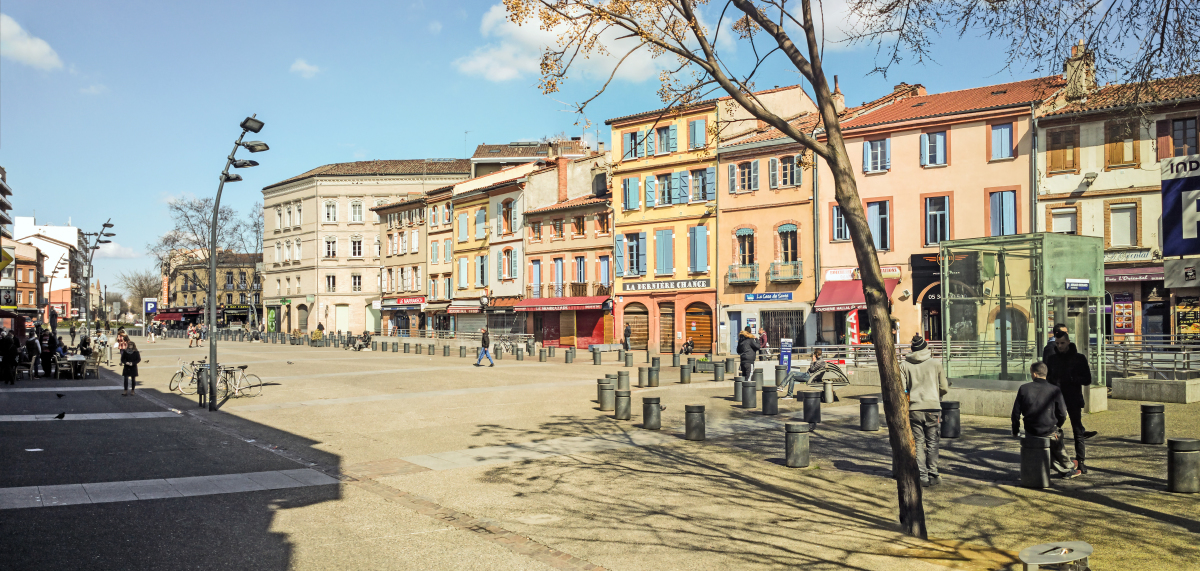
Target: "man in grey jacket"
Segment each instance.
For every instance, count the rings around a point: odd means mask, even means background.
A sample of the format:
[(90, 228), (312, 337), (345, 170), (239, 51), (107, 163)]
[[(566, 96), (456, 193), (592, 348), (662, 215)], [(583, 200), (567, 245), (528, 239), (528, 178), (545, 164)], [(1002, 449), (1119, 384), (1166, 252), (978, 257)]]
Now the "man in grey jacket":
[(921, 484), (926, 487), (941, 484), (938, 472), (938, 451), (940, 434), (941, 398), (948, 392), (949, 384), (940, 362), (934, 359), (926, 341), (919, 335), (914, 335), (911, 344), (912, 351), (900, 365), (900, 372), (909, 400), (909, 419), (914, 437)]

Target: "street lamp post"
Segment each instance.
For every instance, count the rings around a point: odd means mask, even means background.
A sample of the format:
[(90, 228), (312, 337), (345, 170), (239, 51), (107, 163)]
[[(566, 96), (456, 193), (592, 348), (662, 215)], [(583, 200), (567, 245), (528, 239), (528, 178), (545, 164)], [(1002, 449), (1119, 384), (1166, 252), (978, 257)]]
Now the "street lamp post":
[[(85, 297), (83, 321), (84, 323), (82, 329), (84, 335), (88, 335), (89, 330), (87, 325), (90, 318), (95, 316), (91, 311), (90, 300), (90, 285), (93, 278), (93, 264), (94, 252), (99, 249), (99, 244), (104, 244), (111, 243), (111, 240), (102, 239), (112, 237), (116, 234), (106, 231), (114, 226), (109, 218), (102, 226), (102, 229), (96, 233), (90, 233), (84, 232), (83, 235), (95, 238), (94, 242), (88, 247), (87, 256), (87, 282), (85, 288)], [(143, 336), (145, 333), (145, 325), (143, 322)]]
[(216, 281), (217, 233), (219, 209), (223, 186), (227, 182), (235, 182), (243, 180), (238, 174), (229, 175), (229, 167), (242, 168), (257, 166), (258, 162), (251, 160), (236, 160), (235, 155), (240, 146), (253, 153), (269, 150), (269, 146), (260, 141), (242, 142), (247, 132), (258, 133), (265, 124), (255, 118), (256, 114), (243, 120), (240, 125), (242, 131), (227, 159), (226, 165), (220, 176), (220, 181), (214, 204), (210, 230), (209, 255), (208, 327), (209, 333), (209, 401), (208, 406), (210, 411), (216, 411), (216, 383), (219, 370), (217, 359), (217, 337), (214, 330), (217, 320), (217, 288)]

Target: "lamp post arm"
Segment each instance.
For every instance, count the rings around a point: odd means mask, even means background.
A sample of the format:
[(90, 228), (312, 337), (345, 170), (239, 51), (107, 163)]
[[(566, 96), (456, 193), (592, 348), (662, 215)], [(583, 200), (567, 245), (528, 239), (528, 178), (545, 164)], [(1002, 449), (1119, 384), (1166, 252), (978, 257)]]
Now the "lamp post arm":
[(227, 158), (227, 162), (222, 172), (214, 203), (212, 219), (210, 230), (209, 257), (209, 325), (208, 329), (209, 333), (209, 396), (208, 409), (216, 412), (216, 383), (219, 372), (217, 360), (217, 342), (215, 332), (217, 320), (216, 287), (216, 274), (217, 230), (220, 201), (225, 181), (230, 167), (235, 159), (235, 155), (247, 131), (244, 128)]

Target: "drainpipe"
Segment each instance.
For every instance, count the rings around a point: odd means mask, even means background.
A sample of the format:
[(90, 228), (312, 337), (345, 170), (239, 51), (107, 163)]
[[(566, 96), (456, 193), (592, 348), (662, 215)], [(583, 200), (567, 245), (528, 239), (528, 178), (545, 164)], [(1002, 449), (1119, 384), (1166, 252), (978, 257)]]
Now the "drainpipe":
[(1038, 157), (1038, 118), (1037, 114), (1036, 103), (1031, 103), (1031, 119), (1033, 127), (1031, 131), (1031, 144), (1029, 176), (1030, 176), (1030, 206), (1029, 210), (1030, 214), (1030, 232), (1037, 232), (1037, 222), (1038, 218), (1036, 210), (1038, 191), (1037, 169)]
[[(710, 277), (714, 282), (715, 297), (714, 310), (717, 317), (717, 329), (714, 334), (716, 338), (714, 351), (719, 355), (722, 342), (729, 342), (729, 330), (722, 340), (720, 324), (725, 322), (728, 328), (728, 318), (723, 313), (720, 296), (723, 291), (719, 269), (719, 250), (721, 241), (719, 231), (719, 206), (721, 193), (717, 191), (721, 174), (720, 149), (720, 104), (715, 107), (715, 123), (717, 136), (714, 141), (714, 151), (715, 171), (713, 184), (716, 204), (714, 208), (713, 223), (713, 237), (716, 241), (712, 250), (713, 262)], [(726, 354), (734, 354), (736, 347), (729, 347)]]

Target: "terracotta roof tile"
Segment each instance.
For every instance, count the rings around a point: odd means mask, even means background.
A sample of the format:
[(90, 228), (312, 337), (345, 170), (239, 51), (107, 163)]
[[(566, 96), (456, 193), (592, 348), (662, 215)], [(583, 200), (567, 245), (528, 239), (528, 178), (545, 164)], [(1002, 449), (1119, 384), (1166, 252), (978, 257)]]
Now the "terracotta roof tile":
[(380, 205), (369, 208), (369, 210), (375, 212), (395, 207), (416, 204), (425, 202), (425, 195), (421, 194), (409, 194), (407, 199), (395, 202)]
[(490, 145), (482, 144), (477, 147), (472, 159), (522, 158), (537, 159), (549, 158), (552, 145), (558, 145), (560, 154), (569, 156), (585, 154), (589, 151), (585, 142), (572, 140), (553, 143), (517, 143)]
[[(606, 120), (605, 123), (607, 125), (632, 119), (649, 117), (661, 114), (671, 115), (693, 111), (708, 106), (712, 105), (719, 101), (730, 100), (733, 96), (726, 95), (719, 97), (697, 101), (682, 107), (676, 108), (667, 107), (658, 109), (614, 118)], [(801, 87), (797, 84), (788, 86), (776, 87), (769, 89), (752, 92), (757, 96)]]
[(909, 120), (956, 114), (1003, 107), (1012, 107), (1044, 101), (1054, 95), (1066, 85), (1061, 76), (1051, 76), (1014, 82), (907, 98), (888, 106), (863, 114), (856, 118), (842, 123), (842, 131)]
[(525, 215), (549, 212), (573, 208), (581, 206), (607, 204), (611, 202), (611, 195), (600, 196), (602, 197), (589, 196), (581, 197), (543, 207), (525, 211)]
[(1058, 109), (1045, 113), (1046, 117), (1110, 109), (1126, 108), (1136, 104), (1147, 104), (1173, 101), (1200, 97), (1200, 75), (1189, 75), (1152, 81), (1142, 84), (1123, 84), (1104, 86), (1091, 93), (1085, 100), (1068, 104)]
[(264, 190), (305, 179), (320, 176), (367, 176), (390, 175), (435, 174), (469, 174), (471, 170), (469, 159), (432, 160), (420, 159), (410, 159), (408, 160), (378, 160), (328, 164), (265, 187)]
[[(893, 92), (869, 102), (846, 109), (839, 115), (843, 125), (850, 120), (900, 100), (916, 96), (919, 91), (924, 88), (920, 85), (912, 85), (901, 83)], [(724, 147), (789, 138), (779, 130), (773, 127), (767, 127), (756, 131), (748, 137), (731, 139), (728, 143), (721, 145)], [(797, 129), (804, 132), (812, 132), (820, 123), (820, 116), (816, 113), (806, 113), (788, 121)]]

